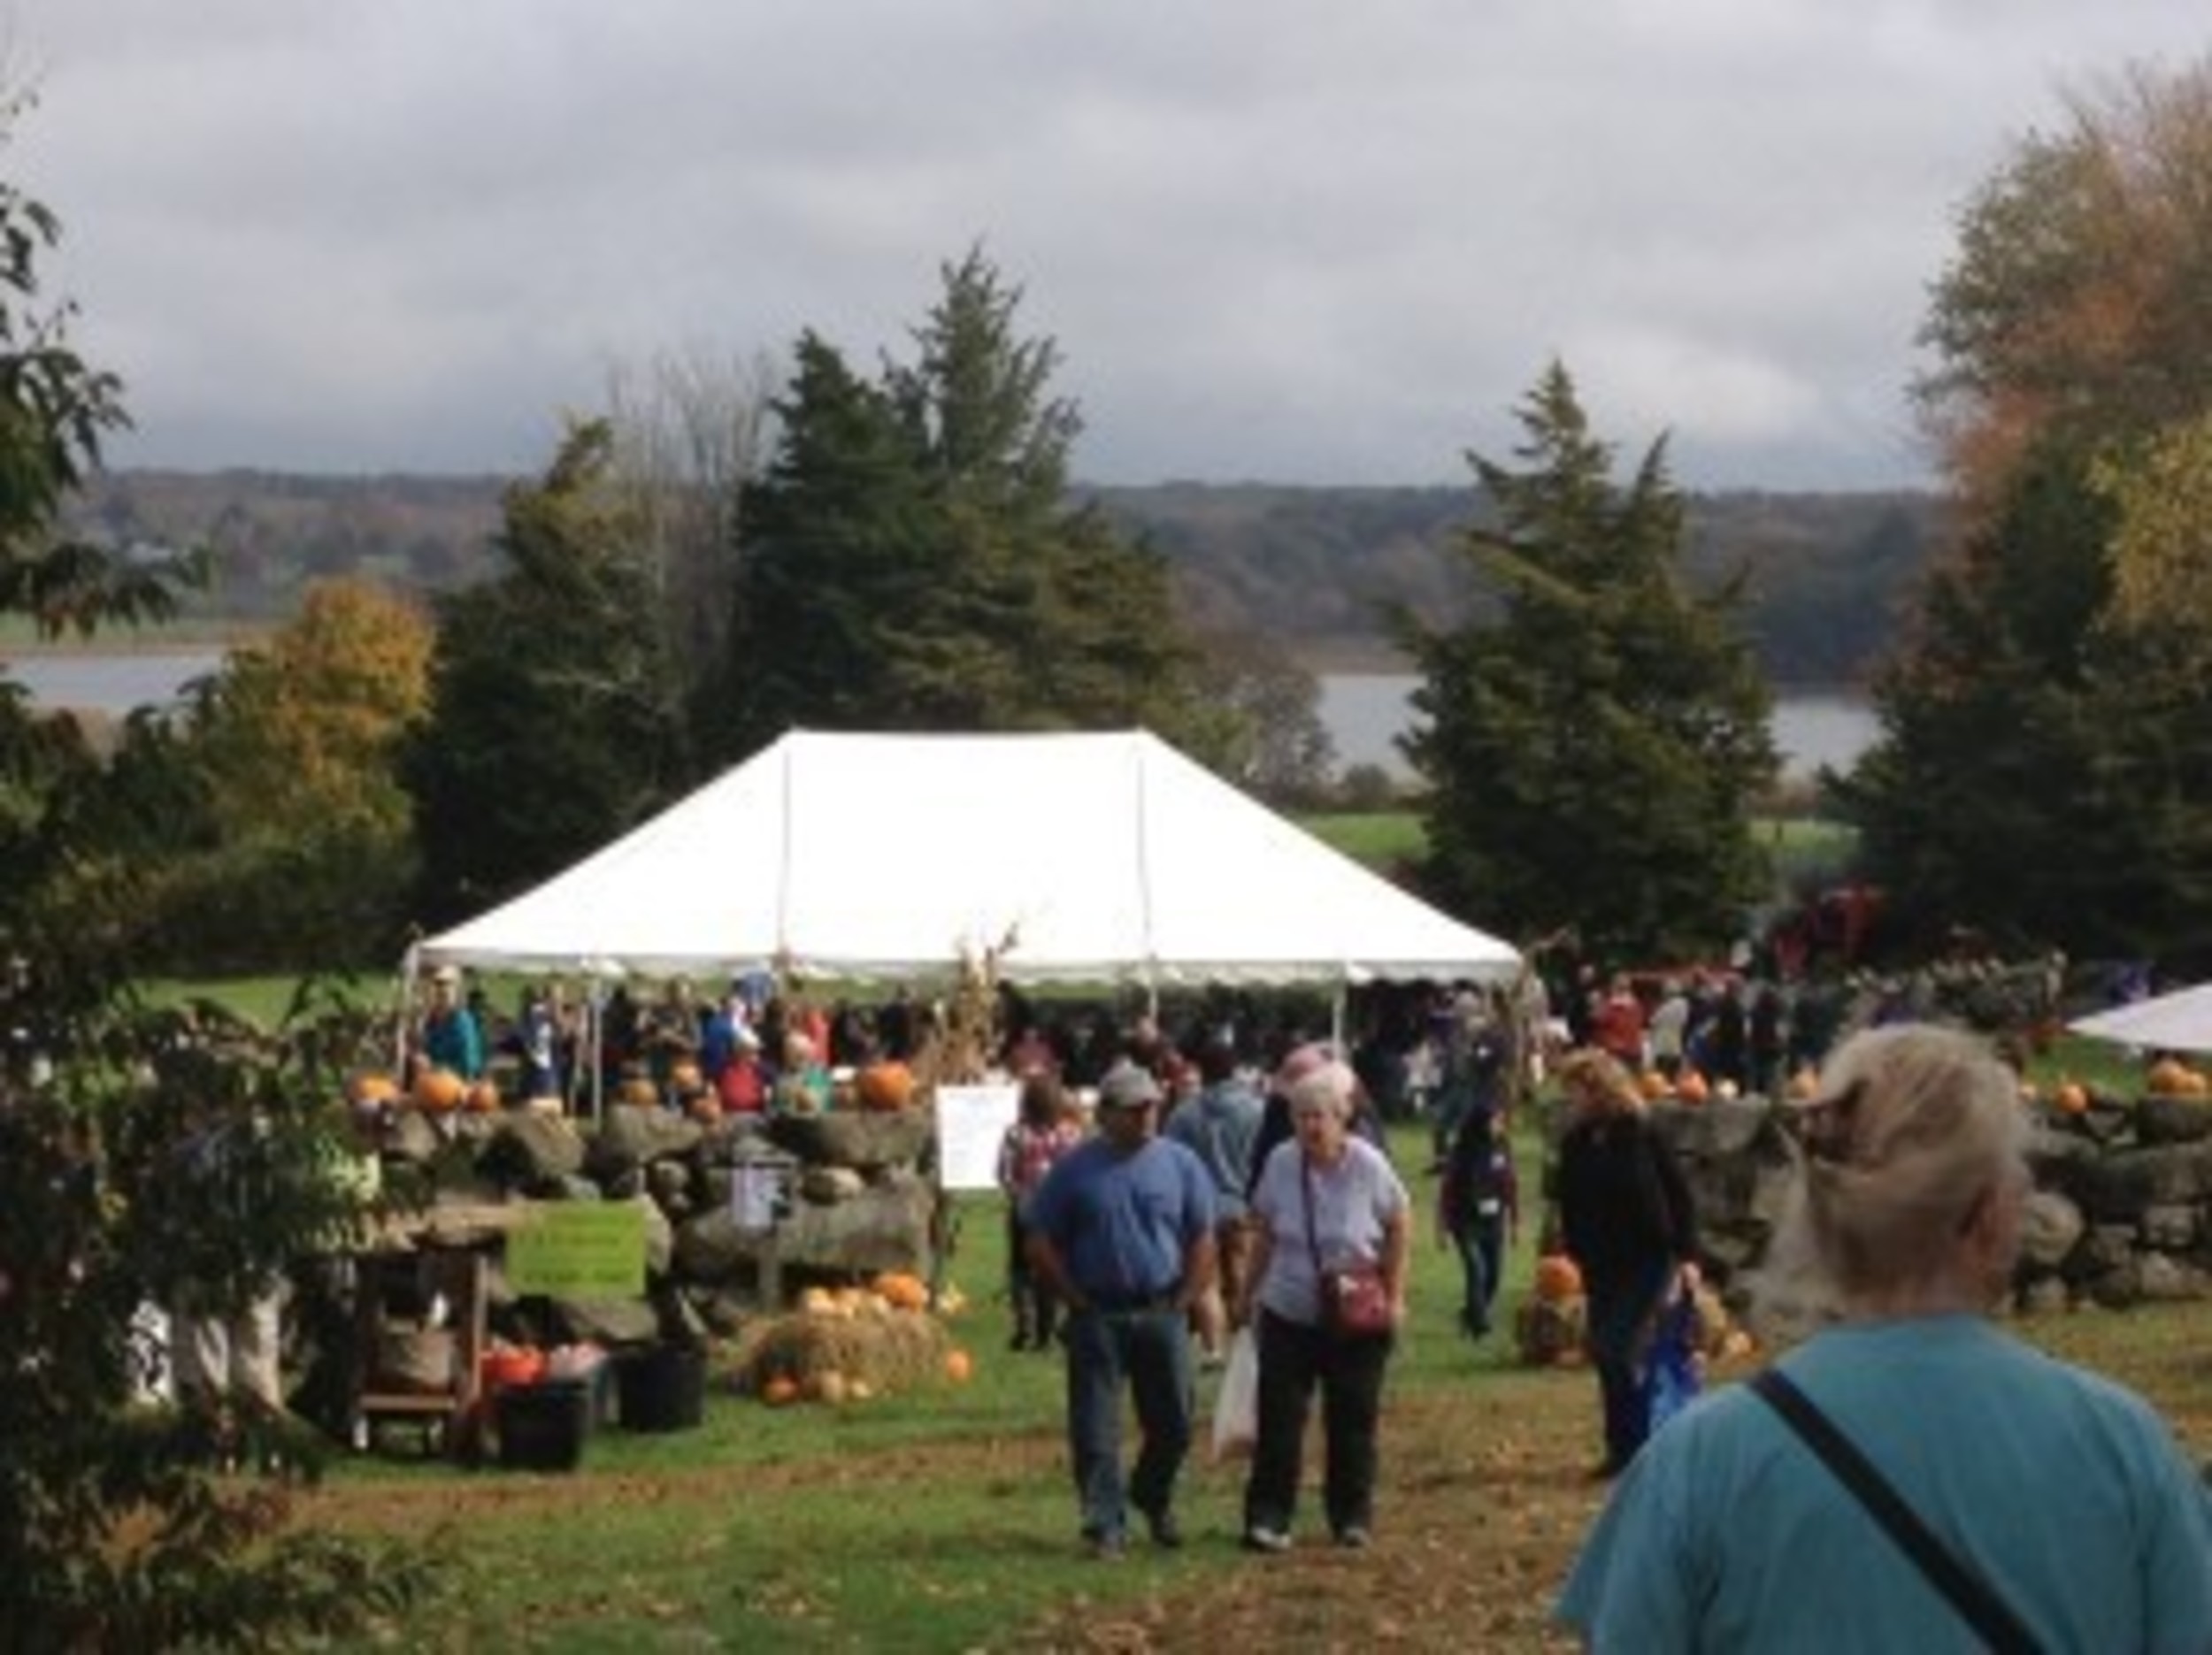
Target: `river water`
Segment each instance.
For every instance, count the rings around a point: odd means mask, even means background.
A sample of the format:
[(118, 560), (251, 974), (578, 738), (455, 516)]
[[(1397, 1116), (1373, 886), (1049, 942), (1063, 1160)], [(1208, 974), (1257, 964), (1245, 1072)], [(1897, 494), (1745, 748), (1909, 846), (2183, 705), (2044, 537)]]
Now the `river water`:
[[(23, 683), (37, 704), (122, 716), (137, 707), (168, 703), (193, 679), (215, 671), (222, 660), (219, 651), (199, 650), (119, 654), (29, 655), (0, 663), (6, 672)], [(1404, 673), (1353, 674), (1321, 674), (1319, 714), (1334, 743), (1340, 768), (1372, 763), (1402, 778), (1410, 774), (1393, 743), (1411, 724), (1409, 700), (1418, 678)], [(1878, 732), (1876, 717), (1863, 699), (1839, 692), (1793, 691), (1778, 697), (1773, 731), (1787, 777), (1808, 778), (1823, 763), (1844, 770), (1855, 762)]]
[(121, 717), (142, 707), (165, 705), (176, 700), (186, 685), (215, 671), (222, 664), (222, 653), (210, 649), (106, 654), (35, 654), (0, 659), (0, 672), (23, 684), (35, 705)]
[[(1340, 768), (1371, 763), (1402, 779), (1411, 773), (1393, 743), (1412, 723), (1409, 699), (1419, 680), (1411, 674), (1322, 674), (1319, 717), (1333, 739)], [(1820, 766), (1847, 770), (1878, 734), (1878, 721), (1866, 701), (1841, 691), (1789, 691), (1777, 696), (1772, 732), (1786, 778), (1809, 779)]]

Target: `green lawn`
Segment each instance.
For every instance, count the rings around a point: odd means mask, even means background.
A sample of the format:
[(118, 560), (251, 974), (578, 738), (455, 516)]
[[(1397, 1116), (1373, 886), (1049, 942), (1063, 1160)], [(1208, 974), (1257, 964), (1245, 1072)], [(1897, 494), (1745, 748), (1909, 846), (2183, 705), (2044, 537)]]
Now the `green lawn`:
[(1426, 852), (1426, 835), (1419, 817), (1410, 811), (1381, 812), (1324, 812), (1300, 816), (1298, 823), (1317, 838), (1366, 865), (1382, 870), (1421, 858)]

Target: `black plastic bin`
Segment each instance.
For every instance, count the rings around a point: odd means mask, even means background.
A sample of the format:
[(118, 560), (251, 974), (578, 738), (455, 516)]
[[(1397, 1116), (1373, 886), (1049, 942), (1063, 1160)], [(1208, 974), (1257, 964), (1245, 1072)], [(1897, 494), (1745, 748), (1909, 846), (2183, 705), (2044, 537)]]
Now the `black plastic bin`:
[(509, 1468), (555, 1471), (574, 1470), (581, 1461), (594, 1413), (592, 1381), (582, 1378), (562, 1378), (503, 1389), (496, 1394), (495, 1409), (498, 1456), (501, 1465)]
[(618, 1420), (624, 1429), (643, 1432), (666, 1432), (695, 1429), (703, 1423), (707, 1363), (704, 1351), (693, 1347), (664, 1345), (626, 1354), (618, 1360)]

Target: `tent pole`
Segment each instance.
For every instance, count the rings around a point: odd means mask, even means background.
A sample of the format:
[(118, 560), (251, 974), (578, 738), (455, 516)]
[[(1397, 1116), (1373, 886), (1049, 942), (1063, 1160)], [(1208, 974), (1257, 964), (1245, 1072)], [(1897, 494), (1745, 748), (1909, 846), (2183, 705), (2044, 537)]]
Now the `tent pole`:
[(408, 1041), (408, 1031), (416, 998), (419, 961), (419, 943), (411, 940), (403, 954), (398, 1005), (394, 1015), (392, 1074), (404, 1085)]
[(1334, 985), (1332, 1000), (1331, 1023), (1331, 1041), (1340, 1054), (1345, 1053), (1345, 1036), (1348, 993), (1348, 982), (1340, 977)]
[(588, 976), (591, 1035), (590, 1043), (590, 1088), (591, 1120), (595, 1130), (603, 1124), (603, 1027), (604, 985), (603, 977), (595, 970)]

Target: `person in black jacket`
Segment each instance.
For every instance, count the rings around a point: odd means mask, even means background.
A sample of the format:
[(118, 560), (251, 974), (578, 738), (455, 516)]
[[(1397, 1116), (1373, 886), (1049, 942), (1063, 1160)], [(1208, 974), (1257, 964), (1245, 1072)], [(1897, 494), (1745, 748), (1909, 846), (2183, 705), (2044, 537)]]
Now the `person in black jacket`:
[(1562, 1244), (1582, 1274), (1587, 1315), (1586, 1346), (1600, 1382), (1606, 1452), (1597, 1475), (1609, 1476), (1623, 1470), (1649, 1435), (1650, 1401), (1647, 1354), (1661, 1309), (1678, 1292), (1694, 1291), (1698, 1277), (1695, 1215), (1689, 1191), (1672, 1156), (1649, 1122), (1634, 1080), (1620, 1064), (1600, 1052), (1586, 1049), (1568, 1056), (1560, 1069), (1561, 1092), (1571, 1110), (1570, 1123), (1561, 1141), (1555, 1184)]

